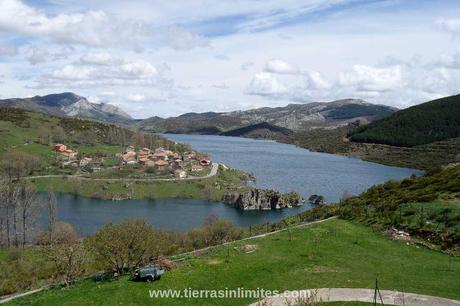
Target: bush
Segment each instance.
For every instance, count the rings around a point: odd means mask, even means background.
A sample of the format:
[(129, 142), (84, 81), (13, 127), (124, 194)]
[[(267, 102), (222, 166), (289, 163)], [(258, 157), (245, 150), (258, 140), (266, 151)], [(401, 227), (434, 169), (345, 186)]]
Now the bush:
[(191, 230), (187, 232), (186, 237), (187, 244), (196, 249), (197, 248), (215, 245), (239, 239), (242, 239), (244, 231), (240, 228), (234, 226), (233, 222), (226, 220), (222, 220), (215, 217), (211, 217), (205, 222), (204, 226), (197, 228)]
[(128, 220), (118, 224), (107, 224), (94, 235), (86, 238), (84, 242), (86, 247), (94, 256), (100, 268), (108, 270), (112, 270), (121, 273), (127, 271), (149, 262), (163, 253), (170, 241), (164, 239), (165, 236), (154, 230), (153, 227), (142, 220)]

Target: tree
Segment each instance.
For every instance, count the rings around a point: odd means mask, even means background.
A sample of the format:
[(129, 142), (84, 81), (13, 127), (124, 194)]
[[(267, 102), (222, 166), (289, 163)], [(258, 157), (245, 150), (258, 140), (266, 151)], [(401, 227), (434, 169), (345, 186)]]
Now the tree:
[(48, 190), (47, 195), (47, 202), (48, 226), (48, 240), (50, 244), (52, 244), (54, 239), (53, 235), (55, 231), (55, 227), (57, 219), (57, 201), (54, 192)]
[(54, 237), (59, 237), (53, 241), (55, 242), (44, 248), (45, 255), (49, 258), (48, 259), (54, 263), (56, 270), (56, 275), (67, 287), (79, 276), (83, 274), (87, 256), (84, 246), (78, 239), (78, 235), (74, 229), (70, 224), (60, 222), (57, 223), (54, 229), (55, 233)]
[(19, 196), (17, 208), (20, 219), (20, 225), (22, 232), (22, 239), (21, 244), (23, 248), (28, 241), (29, 233), (33, 228), (33, 225), (38, 217), (40, 213), (41, 206), (41, 202), (40, 198), (34, 188), (28, 183), (23, 183), (19, 185)]
[(63, 128), (61, 126), (57, 125), (52, 127), (51, 132), (52, 141), (57, 142), (65, 142), (67, 139), (67, 135)]
[(159, 256), (161, 252), (161, 248), (159, 244), (160, 240), (153, 227), (142, 220), (128, 220), (118, 224), (114, 224), (110, 223), (106, 225), (93, 236), (85, 238), (85, 245), (90, 252), (94, 254), (101, 268), (106, 269), (111, 269), (120, 274), (127, 270), (130, 270), (138, 266), (142, 263), (149, 262), (154, 258)]
[(0, 185), (0, 245), (8, 247), (12, 245), (18, 246), (20, 245), (24, 246), (28, 241), (28, 237), (37, 218), (41, 207), (41, 202), (38, 194), (30, 183), (22, 181), (16, 182), (9, 182), (3, 178)]
[(37, 129), (37, 135), (38, 141), (40, 144), (49, 145), (53, 142), (53, 139), (51, 131), (48, 127), (42, 126)]
[(243, 234), (242, 230), (234, 226), (231, 221), (218, 219), (217, 217), (211, 216), (205, 222), (204, 226), (197, 228), (191, 230), (187, 232), (187, 236), (186, 238), (188, 242), (193, 248), (197, 248), (205, 246), (217, 245), (234, 240), (241, 238)]
[(342, 193), (342, 195), (340, 199), (340, 203), (346, 202), (345, 201), (353, 196), (353, 195), (346, 190)]
[(39, 169), (40, 165), (40, 159), (36, 156), (20, 152), (8, 152), (3, 155), (0, 161), (0, 171), (3, 177), (3, 179), (9, 182), (20, 180), (20, 178), (24, 176), (29, 175), (35, 170)]

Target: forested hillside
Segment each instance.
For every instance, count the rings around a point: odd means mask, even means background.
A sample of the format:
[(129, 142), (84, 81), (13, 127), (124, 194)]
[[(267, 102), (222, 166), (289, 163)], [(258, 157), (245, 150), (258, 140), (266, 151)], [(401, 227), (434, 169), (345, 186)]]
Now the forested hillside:
[(221, 133), (220, 135), (226, 136), (243, 137), (255, 138), (259, 139), (261, 138), (278, 140), (279, 139), (284, 139), (294, 133), (291, 130), (281, 127), (270, 124), (266, 122), (250, 125)]
[(397, 112), (387, 117), (362, 127), (351, 133), (350, 140), (360, 142), (384, 144), (398, 146), (409, 147), (460, 137), (460, 95), (456, 95), (432, 101), (411, 107)]

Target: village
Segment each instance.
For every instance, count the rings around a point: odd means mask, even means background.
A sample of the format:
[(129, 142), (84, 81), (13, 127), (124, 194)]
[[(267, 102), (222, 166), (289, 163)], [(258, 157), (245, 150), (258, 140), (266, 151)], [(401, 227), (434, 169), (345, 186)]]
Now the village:
[(84, 173), (98, 173), (107, 170), (117, 171), (126, 170), (137, 170), (137, 173), (150, 174), (172, 175), (176, 178), (180, 179), (184, 179), (190, 176), (199, 176), (211, 168), (212, 162), (207, 156), (193, 151), (181, 153), (162, 148), (151, 149), (146, 147), (142, 148), (128, 147), (122, 152), (117, 153), (113, 156), (100, 156), (100, 154), (81, 154), (77, 151), (64, 144), (56, 144), (54, 147), (56, 158), (62, 168), (68, 167), (79, 170)]

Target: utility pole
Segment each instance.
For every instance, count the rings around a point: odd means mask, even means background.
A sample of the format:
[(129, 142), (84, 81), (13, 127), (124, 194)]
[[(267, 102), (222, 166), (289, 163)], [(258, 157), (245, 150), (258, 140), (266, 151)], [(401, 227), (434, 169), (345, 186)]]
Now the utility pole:
[(375, 285), (374, 295), (373, 304), (375, 306), (377, 306), (377, 295), (378, 293), (379, 297), (381, 305), (384, 305), (382, 297), (380, 291), (378, 287), (378, 281), (376, 278)]

